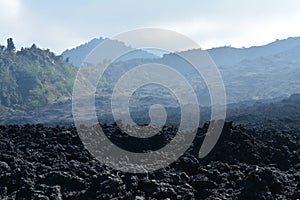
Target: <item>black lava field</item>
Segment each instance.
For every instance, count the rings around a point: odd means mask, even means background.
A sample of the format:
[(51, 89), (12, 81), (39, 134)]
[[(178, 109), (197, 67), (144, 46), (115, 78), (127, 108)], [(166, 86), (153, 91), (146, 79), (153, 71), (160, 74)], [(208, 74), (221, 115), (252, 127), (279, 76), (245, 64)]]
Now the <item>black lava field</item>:
[[(70, 126), (58, 126), (48, 127), (40, 124), (32, 125), (12, 125), (0, 126), (0, 199), (134, 199), (138, 200), (149, 199), (257, 199), (269, 200), (274, 199), (300, 199), (300, 153), (299, 114), (299, 101), (289, 104), (289, 108), (294, 111), (291, 117), (284, 115), (285, 121), (280, 118), (280, 112), (286, 109), (280, 108), (270, 124), (270, 119), (265, 122), (258, 119), (257, 125), (253, 124), (247, 126), (226, 122), (221, 136), (213, 150), (205, 159), (198, 159), (198, 153), (208, 127), (207, 123), (199, 129), (192, 145), (179, 159), (170, 165), (157, 171), (141, 174), (131, 174), (118, 171), (106, 166), (94, 158), (84, 147), (74, 127)], [(123, 134), (116, 124), (102, 125), (108, 137)], [(177, 130), (173, 127), (167, 126), (162, 131), (162, 139), (172, 138)], [(123, 148), (136, 147), (148, 147), (143, 142), (138, 144), (133, 141), (128, 140)], [(122, 136), (114, 142), (122, 144)], [(290, 123), (292, 119), (296, 119), (296, 123)]]

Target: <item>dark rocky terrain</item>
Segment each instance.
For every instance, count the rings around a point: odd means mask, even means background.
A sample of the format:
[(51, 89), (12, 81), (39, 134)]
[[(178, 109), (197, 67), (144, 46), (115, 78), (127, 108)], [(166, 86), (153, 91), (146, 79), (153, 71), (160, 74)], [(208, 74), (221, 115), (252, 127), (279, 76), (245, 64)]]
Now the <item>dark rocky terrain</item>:
[[(229, 46), (208, 49), (207, 52), (212, 60), (202, 57), (202, 48), (188, 49), (190, 45), (172, 34), (162, 34), (162, 38), (155, 31), (149, 36), (145, 31), (129, 40), (131, 31), (116, 36), (117, 40), (106, 38), (97, 38), (57, 55), (49, 49), (42, 49), (48, 44), (57, 50), (73, 41), (79, 41), (94, 34), (99, 30), (103, 33), (114, 32), (118, 29), (130, 28), (126, 22), (142, 24), (155, 22), (163, 26), (166, 21), (174, 22), (175, 29), (184, 29), (196, 38), (201, 31), (190, 30), (190, 25), (204, 25), (212, 34), (214, 41), (206, 40), (207, 46), (225, 39), (234, 43), (246, 36), (238, 25), (246, 20), (250, 32), (258, 32), (257, 37), (244, 38), (247, 44), (289, 34), (293, 18), (294, 6), (261, 4), (257, 6), (245, 4), (246, 12), (227, 3), (218, 5), (216, 11), (204, 8), (205, 12), (194, 15), (193, 10), (199, 11), (196, 4), (192, 7), (186, 5), (174, 7), (176, 15), (169, 15), (173, 4), (134, 5), (126, 8), (127, 3), (120, 4), (120, 9), (113, 4), (110, 13), (110, 5), (89, 3), (85, 6), (70, 2), (53, 5), (47, 3), (27, 4), (18, 0), (0, 1), (0, 21), (1, 27), (0, 38), (10, 35), (19, 36), (17, 49), (12, 38), (8, 38), (6, 47), (0, 44), (0, 200), (15, 200), (40, 199), (44, 200), (103, 199), (165, 200), (178, 199), (213, 199), (262, 200), (285, 199), (300, 200), (300, 55), (300, 36), (275, 41), (267, 45), (237, 48)], [(212, 105), (217, 107), (221, 104), (227, 104), (225, 123), (221, 136), (211, 152), (204, 158), (197, 157), (208, 139), (212, 139), (214, 134), (207, 134), (210, 123), (219, 123), (211, 119)], [(161, 123), (166, 112), (166, 122), (158, 134), (143, 138), (135, 138), (133, 133), (143, 136), (152, 129), (130, 126), (123, 106), (118, 107), (129, 93), (129, 89), (137, 83), (147, 83), (155, 74), (154, 84), (141, 84), (132, 94), (128, 102), (130, 116), (137, 125), (145, 126), (150, 123), (155, 126)], [(196, 137), (189, 141), (189, 131), (184, 131), (184, 136), (175, 137), (183, 115), (192, 124), (200, 116)], [(128, 162), (133, 160), (143, 161), (152, 167), (170, 160), (177, 160), (169, 165), (156, 171), (147, 172), (144, 168)], [(144, 159), (137, 159), (143, 153), (158, 150), (167, 145), (174, 145), (172, 150), (152, 154)], [(212, 91), (220, 86), (217, 75), (213, 73), (214, 63), (219, 71), (226, 94), (224, 99), (220, 90)], [(95, 130), (100, 124), (111, 143), (106, 145)], [(272, 30), (286, 24), (279, 29), (287, 33), (259, 34), (261, 28)], [(141, 170), (146, 172), (137, 174), (120, 171), (111, 167), (112, 162), (122, 169)], [(199, 101), (187, 101), (191, 94), (185, 84), (179, 80), (183, 77)], [(236, 25), (232, 31), (239, 33), (237, 38), (220, 29)], [(154, 46), (162, 47), (168, 42), (171, 52), (153, 48), (147, 43), (152, 41)], [(136, 154), (131, 157), (114, 150), (113, 145)], [(30, 47), (19, 47), (38, 36), (36, 41), (42, 48), (33, 43)], [(96, 159), (95, 154), (100, 155), (104, 153), (108, 165)], [(163, 65), (174, 69), (181, 76), (173, 76)], [(136, 48), (143, 39), (149, 48)], [(211, 94), (217, 94), (223, 101), (213, 101)], [(75, 120), (78, 106), (84, 115)], [(94, 126), (81, 125), (76, 129), (74, 124), (83, 122)], [(213, 13), (221, 13), (221, 25)], [(137, 66), (148, 67), (133, 74)], [(186, 151), (177, 159), (177, 149)], [(116, 52), (128, 52), (115, 59)], [(288, 19), (283, 13), (286, 8), (290, 10)], [(116, 124), (129, 128), (128, 134)], [(160, 85), (158, 80), (167, 80), (168, 84)], [(154, 15), (146, 11), (150, 8), (157, 11)], [(96, 153), (87, 151), (87, 147), (98, 150)], [(85, 107), (94, 98), (95, 110), (93, 105)], [(143, 14), (137, 20), (131, 14)], [(80, 138), (82, 131), (89, 134), (84, 138)], [(187, 151), (183, 144), (188, 141), (190, 145)], [(161, 111), (157, 104), (165, 108), (164, 113), (155, 111)], [(203, 23), (199, 16), (205, 17), (205, 21), (214, 23)], [(95, 111), (98, 121), (91, 119)], [(267, 21), (259, 20), (260, 16), (265, 16)], [(197, 69), (191, 64), (199, 61)], [(197, 112), (195, 105), (200, 107), (201, 113)], [(102, 43), (106, 43), (100, 48), (94, 48)], [(85, 17), (92, 17), (85, 24)], [(193, 127), (186, 124), (184, 129)], [(95, 30), (92, 22), (97, 22)], [(254, 10), (257, 17), (251, 15)], [(164, 18), (161, 12), (168, 15)], [(90, 9), (91, 5), (97, 10)], [(154, 19), (147, 20), (147, 16)]]
[[(176, 162), (161, 170), (146, 174), (127, 174), (113, 170), (94, 159), (84, 147), (75, 129), (71, 127), (45, 127), (41, 125), (20, 125), (0, 126), (0, 199), (300, 199), (300, 143), (299, 130), (293, 126), (289, 126), (286, 130), (247, 128), (227, 122), (224, 128), (220, 139), (212, 152), (205, 158), (201, 160), (197, 157), (199, 149), (205, 134), (208, 123), (198, 129), (198, 133), (191, 148)], [(107, 135), (118, 135), (121, 131), (114, 125), (104, 125)], [(162, 132), (167, 136), (173, 133), (174, 129), (168, 127)]]
[[(300, 94), (293, 94), (288, 98), (282, 99), (260, 100), (256, 101), (254, 100), (227, 105), (227, 113), (226, 117), (227, 121), (233, 121), (236, 123), (243, 124), (250, 128), (254, 126), (266, 127), (275, 127), (279, 129), (285, 129), (285, 127), (294, 126), (300, 127)], [(28, 124), (42, 124), (46, 126), (54, 126), (58, 125), (69, 126), (73, 125), (72, 106), (72, 102), (70, 99), (69, 101), (52, 104), (27, 112), (17, 112), (10, 114), (6, 114), (0, 111), (3, 115), (2, 117), (0, 113), (0, 125), (17, 124), (21, 125)], [(110, 103), (110, 98), (101, 96), (98, 101), (100, 108), (96, 107), (96, 112), (98, 114), (98, 120), (102, 123), (113, 123), (114, 120), (109, 107)], [(150, 119), (148, 115), (149, 105), (151, 103), (143, 104), (143, 103), (136, 109), (132, 109), (131, 112), (133, 118), (136, 123), (144, 123), (149, 122)], [(159, 103), (164, 105), (168, 113), (170, 122), (180, 122), (180, 108), (167, 106), (167, 102), (160, 99)], [(210, 107), (201, 107), (201, 119), (200, 126), (201, 126), (210, 119)]]
[[(227, 120), (232, 121), (237, 125), (227, 122), (218, 143), (210, 154), (203, 159), (198, 159), (198, 153), (208, 127), (207, 123), (203, 125), (204, 121), (209, 120), (209, 108), (203, 108), (201, 126), (195, 139), (189, 150), (175, 162), (163, 169), (154, 172), (142, 174), (128, 174), (117, 171), (104, 165), (93, 157), (84, 147), (74, 127), (72, 114), (71, 101), (57, 102), (49, 105), (47, 100), (39, 108), (39, 102), (29, 102), (35, 109), (25, 110), (13, 111), (11, 106), (21, 102), (24, 98), (12, 96), (1, 100), (4, 106), (0, 106), (0, 140), (0, 199), (134, 199), (138, 200), (147, 199), (285, 199), (300, 199), (300, 134), (300, 94), (294, 94), (287, 99), (276, 102), (241, 103), (228, 106)], [(244, 77), (235, 77), (234, 80), (243, 80), (260, 83), (269, 80), (268, 85), (275, 85), (286, 86), (272, 91), (270, 97), (282, 97), (276, 93), (281, 90), (284, 96), (299, 90), (298, 69), (299, 63), (298, 54), (299, 46), (291, 50), (248, 61), (244, 60), (239, 61), (246, 67), (246, 74), (243, 67), (236, 69)], [(176, 133), (176, 128), (168, 124), (155, 140), (130, 140), (115, 124), (109, 125), (102, 124), (108, 137), (116, 144), (123, 148), (138, 152), (157, 149), (165, 145)], [(59, 57), (52, 57), (58, 60), (47, 60), (49, 52), (40, 50), (34, 46), (29, 49), (21, 50), (18, 54), (3, 52), (3, 59), (10, 55), (11, 60), (23, 57), (28, 58), (27, 52), (33, 60), (40, 60), (49, 66), (49, 70), (55, 74), (53, 67), (57, 61), (64, 63), (65, 68), (56, 68), (62, 70), (62, 74), (72, 68)], [(282, 69), (276, 71), (274, 78), (258, 77), (249, 70), (257, 71), (252, 66), (261, 67), (256, 63), (265, 63), (266, 71), (274, 69)], [(137, 111), (133, 109), (135, 117), (142, 122), (149, 120), (147, 115), (140, 116), (140, 112), (147, 113), (148, 104), (152, 105), (153, 99), (145, 98), (141, 103), (143, 109)], [(170, 105), (170, 100), (164, 100), (165, 104), (169, 105), (170, 119), (176, 122), (180, 118), (174, 105)], [(31, 99), (35, 99), (55, 80), (49, 79), (34, 93)], [(56, 84), (53, 91), (57, 91), (58, 97), (70, 96), (71, 93), (56, 88)], [(100, 95), (100, 108), (109, 103), (105, 95)], [(266, 94), (263, 90), (255, 93), (255, 97), (264, 98)], [(40, 77), (34, 75), (39, 71), (33, 68), (29, 77)], [(3, 86), (10, 85), (11, 81), (3, 78)], [(23, 77), (24, 73), (19, 72), (21, 79), (27, 83), (29, 79)], [(2, 87), (3, 94), (8, 94), (11, 89)], [(249, 94), (241, 84), (235, 85), (241, 85), (240, 92)], [(107, 111), (99, 110), (98, 114), (107, 115)], [(279, 80), (281, 84), (273, 84), (274, 80)], [(276, 68), (277, 63), (282, 64), (281, 68)], [(228, 91), (237, 91), (231, 88), (227, 86)], [(65, 89), (63, 82), (59, 88)], [(285, 60), (292, 61), (283, 64)], [(282, 77), (290, 81), (285, 82)], [(247, 86), (253, 86), (247, 82)], [(7, 74), (12, 74), (7, 70)]]

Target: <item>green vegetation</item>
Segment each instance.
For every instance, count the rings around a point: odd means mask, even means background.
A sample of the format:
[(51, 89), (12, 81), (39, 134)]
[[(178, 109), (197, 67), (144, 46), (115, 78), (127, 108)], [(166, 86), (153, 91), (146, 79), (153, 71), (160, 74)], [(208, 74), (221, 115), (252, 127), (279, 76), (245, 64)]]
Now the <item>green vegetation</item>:
[(7, 46), (0, 46), (0, 108), (11, 108), (17, 110), (28, 110), (48, 104), (67, 99), (71, 97), (73, 83), (76, 73), (76, 69), (70, 64), (64, 61), (61, 56), (57, 56), (48, 49), (46, 51), (39, 48), (34, 44), (29, 48), (23, 48), (19, 51), (16, 52), (14, 42), (10, 37), (7, 41)]

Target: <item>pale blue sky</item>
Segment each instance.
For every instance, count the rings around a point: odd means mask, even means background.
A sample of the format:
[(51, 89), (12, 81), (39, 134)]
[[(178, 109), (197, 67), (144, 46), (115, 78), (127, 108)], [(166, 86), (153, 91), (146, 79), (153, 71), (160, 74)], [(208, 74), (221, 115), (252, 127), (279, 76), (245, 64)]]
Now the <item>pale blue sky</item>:
[(229, 45), (237, 47), (267, 44), (277, 39), (283, 39), (292, 36), (300, 36), (300, 0), (292, 0), (281, 1), (273, 0), (253, 0), (249, 1), (233, 0), (209, 0), (205, 1), (195, 0), (153, 0), (149, 1), (133, 0), (111, 0), (107, 1), (85, 0), (0, 0), (0, 44), (6, 44), (6, 38), (13, 37), (17, 47), (28, 46), (34, 43), (43, 48), (49, 48), (59, 54), (64, 50), (78, 45), (96, 37), (111, 37), (122, 32), (145, 27), (166, 28), (186, 35), (198, 42), (201, 47), (208, 48)]

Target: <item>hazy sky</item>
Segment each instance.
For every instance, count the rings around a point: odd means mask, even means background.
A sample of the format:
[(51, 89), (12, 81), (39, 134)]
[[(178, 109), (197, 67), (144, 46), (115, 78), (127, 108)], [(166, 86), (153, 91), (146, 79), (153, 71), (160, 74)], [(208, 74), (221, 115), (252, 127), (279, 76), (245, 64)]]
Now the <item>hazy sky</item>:
[(110, 0), (106, 1), (94, 0), (0, 0), (0, 44), (6, 44), (7, 37), (13, 37), (17, 47), (28, 46), (34, 43), (43, 48), (48, 48), (59, 54), (65, 49), (74, 47), (93, 38), (102, 36), (110, 37), (122, 32), (133, 29), (146, 27), (165, 28), (177, 31), (188, 36), (197, 42), (203, 48), (208, 48), (229, 45), (237, 47), (259, 45), (268, 43), (278, 39), (283, 39), (292, 36), (300, 36), (300, 0), (294, 0), (226, 0), (209, 0), (205, 1), (197, 0), (127, 0)]

